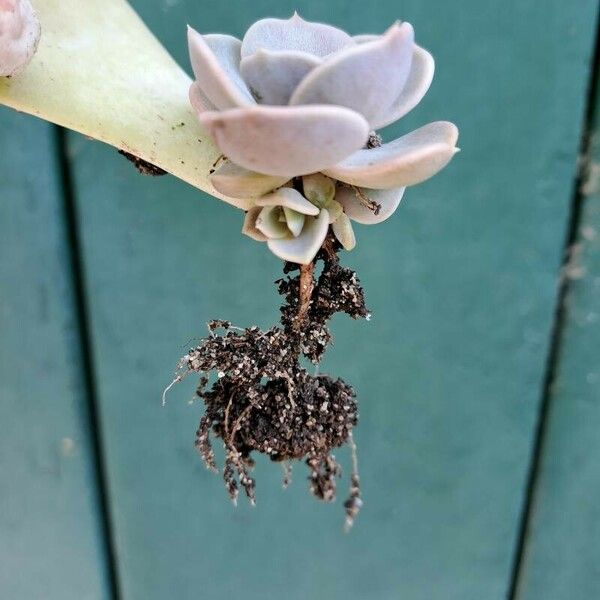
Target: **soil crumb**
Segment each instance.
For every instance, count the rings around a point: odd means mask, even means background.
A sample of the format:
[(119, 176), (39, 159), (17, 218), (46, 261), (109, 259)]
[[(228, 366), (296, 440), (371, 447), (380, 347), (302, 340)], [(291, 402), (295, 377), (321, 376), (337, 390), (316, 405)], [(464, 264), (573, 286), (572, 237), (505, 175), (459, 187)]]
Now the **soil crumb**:
[[(323, 374), (311, 375), (300, 364), (302, 355), (318, 365), (332, 337), (327, 325), (329, 320), (337, 312), (345, 313), (355, 319), (368, 317), (363, 291), (355, 273), (339, 264), (337, 253), (340, 248), (334, 238), (328, 238), (316, 258), (324, 266), (315, 282), (312, 267), (309, 271), (289, 262), (284, 267), (285, 277), (275, 282), (285, 301), (281, 309), (281, 324), (264, 331), (255, 326), (241, 329), (222, 319), (208, 323), (210, 334), (180, 360), (175, 382), (192, 372), (201, 374), (196, 394), (204, 403), (206, 409), (197, 430), (195, 445), (208, 469), (218, 471), (210, 437), (219, 439), (224, 445), (226, 455), (223, 476), (226, 489), (235, 503), (241, 487), (251, 503), (255, 503), (255, 481), (251, 476), (253, 464), (252, 453), (259, 452), (284, 465), (284, 485), (289, 484), (290, 460), (303, 460), (308, 468), (309, 489), (316, 498), (327, 502), (334, 501), (341, 470), (332, 450), (348, 444), (352, 453), (352, 471), (350, 479), (350, 495), (345, 504), (347, 527), (351, 526), (361, 505), (356, 453), (351, 431), (359, 419), (354, 389), (342, 379)], [(309, 297), (302, 300), (301, 285), (307, 285), (312, 292)]]
[(140, 173), (144, 175), (157, 176), (161, 176), (167, 174), (167, 172), (159, 167), (140, 158), (130, 153), (120, 149), (119, 148), (118, 152), (133, 164)]

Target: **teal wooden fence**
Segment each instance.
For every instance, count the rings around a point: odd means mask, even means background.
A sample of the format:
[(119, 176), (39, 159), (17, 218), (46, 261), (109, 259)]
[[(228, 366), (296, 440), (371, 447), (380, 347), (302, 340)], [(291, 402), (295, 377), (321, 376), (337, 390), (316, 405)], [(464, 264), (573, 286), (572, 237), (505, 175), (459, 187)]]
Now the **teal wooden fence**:
[(319, 505), (307, 495), (303, 469), (298, 467), (292, 487), (283, 493), (277, 468), (258, 460), (258, 507), (230, 506), (219, 479), (206, 471), (191, 446), (202, 406), (190, 404), (192, 380), (173, 390), (164, 409), (159, 397), (190, 337), (204, 335), (206, 321), (215, 316), (264, 326), (276, 320), (278, 300), (271, 285), (281, 266), (262, 246), (239, 236), (241, 214), (171, 178), (145, 179), (112, 149), (2, 108), (0, 114), (0, 597), (9, 600), (81, 600), (248, 599), (588, 600), (600, 594), (600, 114), (594, 67), (597, 1), (517, 0), (366, 2), (355, 0), (241, 1), (137, 0), (134, 5), (163, 42), (186, 66), (185, 25), (240, 35), (251, 22), (264, 15), (287, 16), (296, 8), (308, 19), (334, 22), (352, 32), (381, 32), (397, 17), (414, 23), (419, 41), (437, 57), (437, 77), (424, 103), (397, 126), (397, 132), (442, 117), (460, 125), (462, 153), (444, 173), (411, 191), (395, 217), (374, 229), (361, 228), (357, 250), (343, 259), (361, 275), (374, 317), (370, 323), (335, 322), (336, 343), (323, 366), (354, 383), (359, 394), (361, 421), (357, 431), (365, 506), (352, 533), (342, 534), (340, 505)]

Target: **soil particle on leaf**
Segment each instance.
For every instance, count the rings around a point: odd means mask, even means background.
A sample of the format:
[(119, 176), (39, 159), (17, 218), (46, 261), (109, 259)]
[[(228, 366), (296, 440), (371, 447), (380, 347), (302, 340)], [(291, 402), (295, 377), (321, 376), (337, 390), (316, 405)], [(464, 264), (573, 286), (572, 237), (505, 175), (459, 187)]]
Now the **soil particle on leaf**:
[(165, 175), (167, 172), (161, 168), (138, 157), (126, 151), (122, 150), (118, 150), (119, 153), (132, 163), (140, 173), (144, 175), (159, 176)]
[[(224, 484), (234, 503), (241, 488), (253, 504), (255, 499), (255, 481), (250, 475), (253, 465), (252, 452), (266, 454), (271, 460), (285, 463), (284, 487), (290, 480), (289, 460), (303, 460), (309, 468), (309, 489), (315, 497), (325, 501), (334, 501), (341, 469), (332, 453), (334, 449), (349, 443), (353, 454), (353, 465), (350, 496), (345, 505), (348, 519), (353, 520), (361, 505), (352, 431), (358, 420), (358, 409), (353, 388), (341, 379), (323, 375), (311, 375), (299, 364), (302, 355), (317, 365), (331, 339), (327, 321), (337, 312), (343, 312), (354, 318), (368, 317), (363, 292), (355, 273), (339, 264), (337, 253), (339, 245), (329, 237), (316, 259), (324, 264), (322, 270), (315, 282), (312, 271), (299, 273), (299, 265), (287, 263), (284, 268), (285, 277), (275, 282), (285, 301), (281, 309), (281, 324), (264, 331), (255, 326), (242, 329), (233, 327), (229, 321), (217, 320), (208, 323), (209, 335), (187, 353), (180, 362), (176, 382), (192, 371), (201, 375), (196, 394), (204, 403), (205, 409), (196, 434), (195, 446), (209, 469), (217, 470), (210, 436), (221, 441), (225, 447)], [(300, 294), (301, 279), (312, 281), (310, 297)]]
[(383, 142), (381, 135), (374, 131), (371, 131), (366, 144), (366, 148), (369, 149), (377, 148), (382, 146)]

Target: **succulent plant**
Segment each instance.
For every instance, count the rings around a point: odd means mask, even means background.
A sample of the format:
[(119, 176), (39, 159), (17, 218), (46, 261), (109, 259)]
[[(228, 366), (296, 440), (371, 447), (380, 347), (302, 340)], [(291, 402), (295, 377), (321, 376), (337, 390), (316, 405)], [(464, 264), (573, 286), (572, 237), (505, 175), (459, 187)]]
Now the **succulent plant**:
[[(414, 43), (413, 27), (407, 22), (393, 24), (383, 35), (352, 36), (330, 25), (307, 22), (296, 14), (288, 20), (269, 18), (253, 23), (241, 41), (232, 36), (219, 34), (202, 35), (190, 27), (188, 31), (189, 52), (195, 79), (190, 88), (190, 101), (200, 121), (227, 159), (210, 178), (216, 190), (230, 197), (252, 199), (254, 205), (247, 213), (242, 231), (257, 240), (266, 241), (273, 252), (287, 261), (310, 264), (328, 232), (328, 224), (346, 249), (354, 248), (355, 240), (350, 220), (369, 225), (385, 220), (395, 211), (407, 186), (419, 183), (441, 170), (455, 154), (458, 129), (448, 121), (433, 122), (386, 144), (374, 131), (400, 119), (420, 102), (431, 84), (435, 63), (430, 53)], [(299, 197), (320, 210), (296, 210), (290, 203), (300, 203)]]
[(0, 76), (13, 76), (19, 73), (31, 59), (37, 47), (40, 36), (40, 25), (30, 0), (0, 0)]

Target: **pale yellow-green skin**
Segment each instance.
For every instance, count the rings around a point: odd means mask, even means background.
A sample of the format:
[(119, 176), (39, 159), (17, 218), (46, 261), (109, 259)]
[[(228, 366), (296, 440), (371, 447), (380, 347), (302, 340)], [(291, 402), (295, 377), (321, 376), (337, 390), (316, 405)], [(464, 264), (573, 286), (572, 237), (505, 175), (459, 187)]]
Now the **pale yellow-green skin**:
[(220, 153), (196, 120), (188, 100), (188, 91), (191, 80), (153, 35), (125, 0), (33, 0), (41, 24), (42, 33), (38, 50), (31, 62), (20, 75), (10, 78), (0, 78), (0, 103), (74, 130), (133, 154), (159, 167), (198, 188), (245, 210), (252, 204), (251, 200), (228, 198), (215, 190), (209, 180), (209, 172)]

